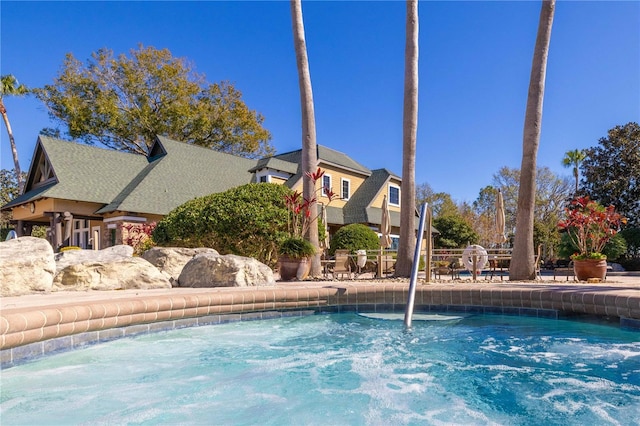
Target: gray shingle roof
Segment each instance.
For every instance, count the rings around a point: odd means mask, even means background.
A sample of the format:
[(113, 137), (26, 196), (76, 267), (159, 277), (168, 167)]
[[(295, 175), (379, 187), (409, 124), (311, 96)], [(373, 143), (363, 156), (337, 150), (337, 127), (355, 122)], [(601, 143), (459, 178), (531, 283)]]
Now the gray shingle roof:
[[(371, 170), (360, 164), (347, 155), (343, 153), (321, 145), (317, 145), (317, 156), (320, 163), (324, 163), (332, 165), (336, 165), (347, 169), (353, 171), (363, 174), (367, 176), (371, 174)], [(272, 157), (283, 161), (295, 164), (297, 168), (301, 167), (301, 160), (302, 150), (297, 150), (286, 153), (276, 155)]]
[[(351, 197), (344, 207), (344, 217), (346, 223), (372, 223), (379, 224), (381, 221), (381, 209), (373, 208), (368, 207), (392, 175), (388, 170), (383, 169), (372, 170), (371, 174)], [(397, 225), (394, 221), (394, 217), (392, 214), (392, 226), (399, 226), (399, 218)], [(379, 212), (374, 214), (375, 210)]]
[(157, 143), (161, 143), (168, 155), (157, 158), (140, 170), (136, 178), (115, 197), (111, 203), (98, 211), (99, 214), (114, 211), (127, 211), (165, 215), (174, 208), (194, 198), (227, 190), (251, 182), (253, 175), (249, 170), (256, 165), (256, 160), (249, 159), (179, 142), (160, 136)]
[[(39, 153), (45, 153), (58, 181), (38, 188), (31, 189), (2, 208), (8, 208), (28, 201), (46, 197), (106, 204), (95, 213), (105, 213), (117, 211), (166, 215), (174, 208), (196, 197), (226, 190), (252, 181), (253, 174), (248, 171), (256, 165), (256, 161), (179, 142), (163, 137), (157, 138), (161, 149), (155, 152), (165, 151), (168, 155), (159, 155), (150, 160), (145, 156), (106, 149), (40, 136), (34, 158), (38, 158)], [(33, 174), (31, 169), (29, 175), (31, 179)], [(39, 166), (33, 163), (31, 168)]]
[[(109, 203), (120, 192), (121, 188), (128, 184), (147, 163), (146, 157), (134, 154), (125, 153), (72, 142), (55, 139), (41, 135), (36, 146), (34, 160), (45, 152), (57, 179), (57, 183), (34, 189), (18, 197), (3, 207), (9, 207), (42, 197), (101, 203)], [(29, 173), (29, 178), (33, 177), (33, 169), (39, 165), (33, 161)]]

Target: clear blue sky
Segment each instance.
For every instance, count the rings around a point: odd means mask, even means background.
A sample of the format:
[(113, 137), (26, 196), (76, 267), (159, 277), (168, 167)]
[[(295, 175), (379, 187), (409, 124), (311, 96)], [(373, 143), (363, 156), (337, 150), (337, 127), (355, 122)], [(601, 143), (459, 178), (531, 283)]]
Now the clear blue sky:
[[(54, 81), (67, 51), (83, 62), (96, 50), (105, 46), (120, 54), (143, 45), (169, 49), (174, 56), (188, 58), (209, 82), (229, 80), (240, 90), (247, 105), (265, 115), (265, 127), (271, 131), (277, 153), (301, 147), (300, 105), (288, 1), (113, 2), (15, 2), (2, 0), (1, 4), (1, 74), (12, 74), (29, 87), (41, 87)], [(416, 183), (429, 183), (435, 190), (450, 193), (455, 201), (473, 201), (502, 166), (520, 168), (523, 122), (531, 62), (540, 9), (540, 1), (421, 1), (419, 5), (420, 31), (418, 149)], [(318, 143), (344, 152), (371, 169), (386, 167), (399, 175), (402, 171), (402, 115), (405, 5), (403, 1), (302, 1), (315, 106)], [(614, 126), (640, 120), (640, 1), (568, 1), (558, 0), (551, 41), (538, 163), (565, 177), (571, 173), (560, 164), (567, 150), (591, 147)], [(22, 169), (27, 170), (40, 129), (52, 126), (42, 105), (34, 98), (6, 98), (6, 104), (18, 146)], [(14, 168), (4, 126), (1, 130), (1, 168)]]

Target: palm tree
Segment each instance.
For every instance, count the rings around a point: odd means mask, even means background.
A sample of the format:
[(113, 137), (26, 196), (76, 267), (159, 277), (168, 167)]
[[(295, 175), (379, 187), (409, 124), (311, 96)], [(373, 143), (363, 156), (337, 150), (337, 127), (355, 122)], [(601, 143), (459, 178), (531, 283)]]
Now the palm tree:
[[(303, 195), (305, 199), (315, 200), (315, 183), (304, 177), (307, 173), (313, 173), (317, 165), (317, 151), (314, 106), (312, 88), (309, 69), (302, 12), (301, 0), (290, 0), (294, 42), (299, 81), (302, 116), (302, 157)], [(317, 220), (317, 204), (314, 200), (309, 209), (312, 219), (305, 237), (314, 247), (319, 248), (319, 242)], [(319, 250), (313, 258), (310, 273), (312, 277), (321, 275), (322, 271)]]
[(396, 269), (396, 276), (410, 276), (415, 248), (415, 212), (416, 208), (415, 193), (415, 163), (418, 116), (418, 35), (419, 31), (418, 10), (418, 0), (407, 0), (406, 23), (405, 62), (403, 120), (403, 153), (401, 207), (400, 236)]
[(565, 167), (573, 167), (573, 173), (575, 180), (575, 194), (577, 195), (578, 191), (579, 179), (579, 166), (586, 157), (585, 151), (576, 149), (565, 153), (565, 157), (563, 158), (562, 163)]
[(20, 167), (16, 145), (7, 113), (3, 100), (4, 96), (22, 96), (28, 93), (29, 89), (25, 86), (18, 83), (17, 79), (12, 74), (0, 76), (1, 85), (0, 90), (0, 113), (7, 129), (14, 162), (14, 169), (20, 193), (22, 191), (23, 185), (23, 178)]
[(516, 228), (512, 258), (509, 273), (510, 280), (533, 280), (536, 275), (533, 236), (535, 198), (536, 186), (537, 153), (540, 139), (546, 70), (552, 25), (555, 7), (555, 0), (543, 0), (542, 3), (532, 65), (525, 116), (523, 136), (523, 152), (517, 205)]

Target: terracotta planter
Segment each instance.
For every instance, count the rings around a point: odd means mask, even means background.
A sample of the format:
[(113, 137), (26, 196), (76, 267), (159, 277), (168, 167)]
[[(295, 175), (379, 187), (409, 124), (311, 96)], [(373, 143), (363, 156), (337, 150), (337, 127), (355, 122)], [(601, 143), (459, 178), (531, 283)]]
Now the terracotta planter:
[(603, 281), (605, 280), (607, 268), (607, 264), (606, 259), (587, 259), (583, 260), (573, 260), (575, 274), (578, 280), (582, 281), (586, 281), (590, 278), (597, 278)]
[(299, 258), (292, 258), (285, 256), (279, 258), (279, 270), (280, 276), (282, 281), (303, 280), (307, 278), (310, 272), (311, 266), (311, 259), (307, 257)]

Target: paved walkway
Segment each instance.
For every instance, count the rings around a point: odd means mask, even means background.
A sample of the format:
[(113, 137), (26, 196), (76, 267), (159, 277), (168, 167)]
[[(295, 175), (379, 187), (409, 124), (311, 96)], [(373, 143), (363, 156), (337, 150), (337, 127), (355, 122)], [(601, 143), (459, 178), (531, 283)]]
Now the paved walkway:
[[(41, 293), (12, 297), (0, 297), (0, 312), (4, 313), (14, 309), (31, 309), (40, 307), (92, 302), (102, 300), (112, 300), (143, 296), (159, 297), (173, 295), (186, 295), (202, 293), (206, 289), (188, 288), (174, 288), (170, 289), (144, 290), (90, 291), (83, 292), (73, 291), (65, 291), (49, 293)], [(572, 288), (602, 288), (636, 290), (640, 292), (640, 273), (636, 275), (623, 275), (609, 276), (606, 282), (595, 284), (580, 283), (564, 277), (558, 277), (554, 281), (552, 276), (543, 276), (542, 281), (528, 282), (514, 282), (496, 277), (490, 281), (482, 278), (473, 283), (470, 277), (463, 277), (459, 279), (452, 280), (450, 276), (444, 276), (430, 283), (424, 283), (424, 276), (418, 280), (421, 285), (433, 286), (438, 284), (459, 285), (495, 286), (503, 287), (515, 284), (519, 285), (526, 284), (538, 287), (545, 286), (551, 288), (559, 286), (568, 286)], [(278, 282), (274, 288), (292, 289), (298, 287), (321, 287), (329, 285), (344, 284), (352, 285), (359, 284), (367, 285), (385, 283), (408, 283), (409, 279), (375, 279), (368, 275), (363, 275), (359, 279), (338, 281), (332, 280), (324, 281)], [(218, 288), (207, 290), (224, 291), (230, 291), (239, 290), (236, 288)]]

